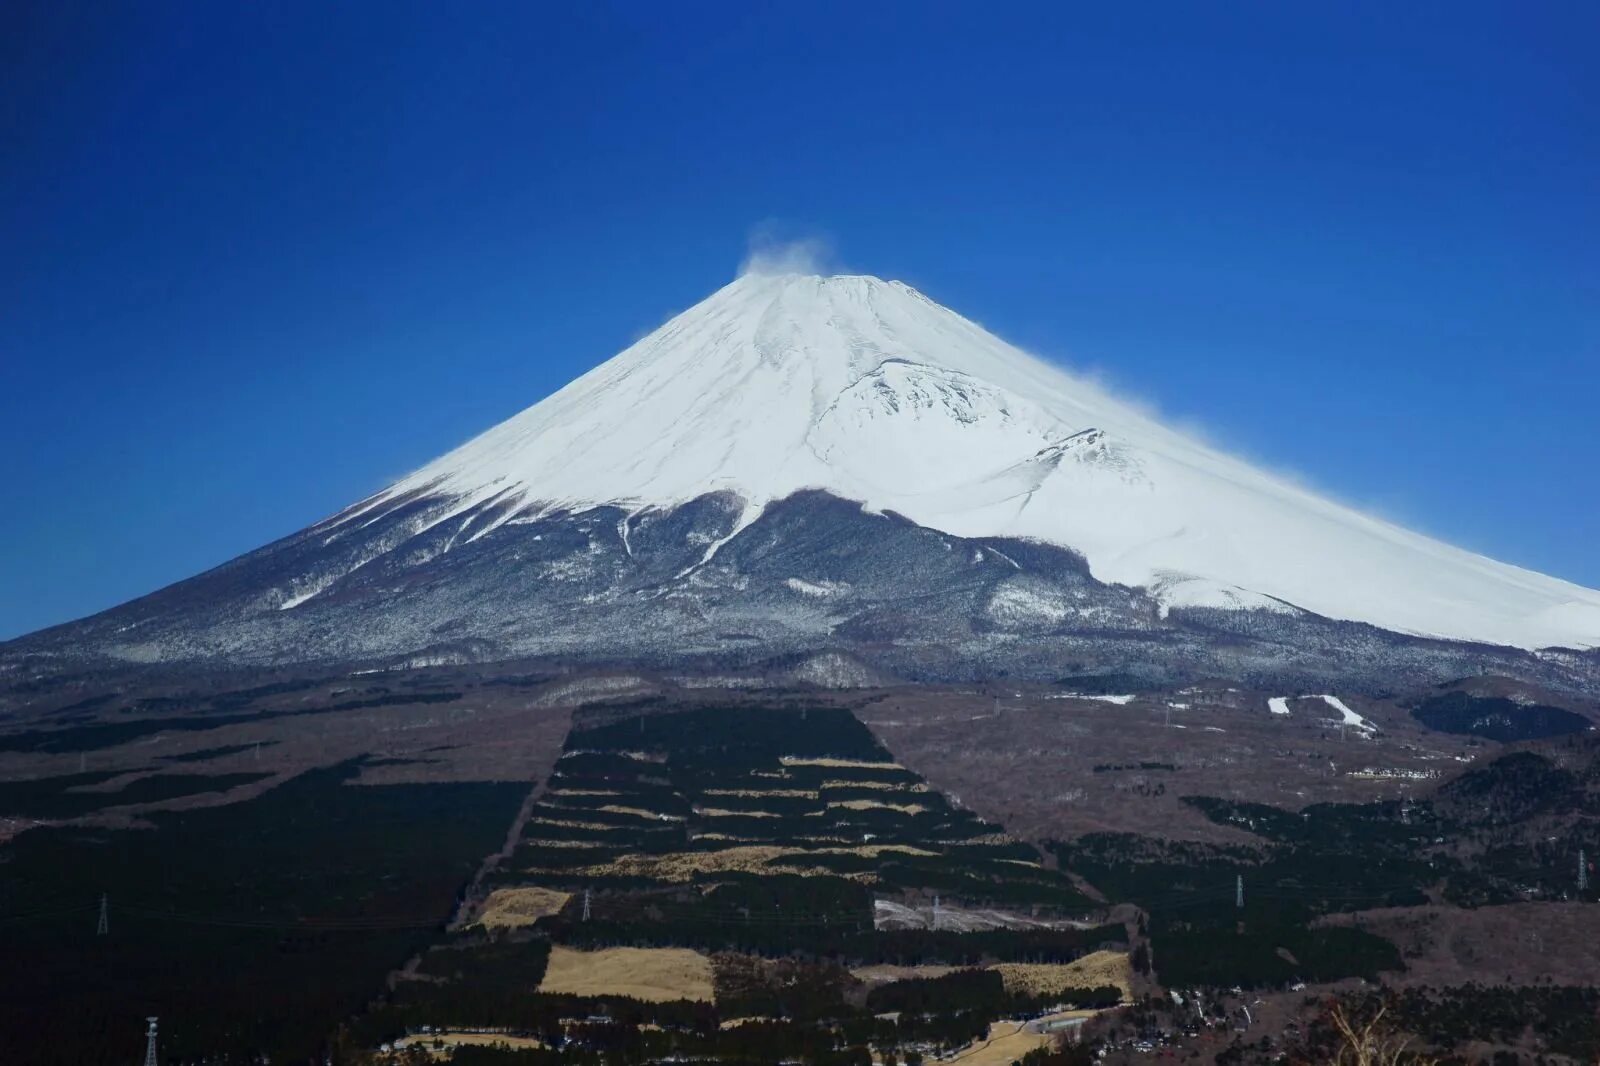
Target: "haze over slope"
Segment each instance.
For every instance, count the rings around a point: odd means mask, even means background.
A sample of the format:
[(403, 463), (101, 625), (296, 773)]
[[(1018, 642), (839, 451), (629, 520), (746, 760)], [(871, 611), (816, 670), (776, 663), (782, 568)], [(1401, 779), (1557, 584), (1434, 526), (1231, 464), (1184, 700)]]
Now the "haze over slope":
[[(756, 518), (768, 502), (814, 487), (955, 535), (1026, 537), (1070, 547), (1085, 555), (1097, 580), (1147, 587), (1165, 605), (1300, 609), (1404, 632), (1527, 647), (1600, 645), (1600, 593), (1451, 547), (1329, 501), (1170, 430), (1085, 381), (1023, 353), (907, 286), (871, 277), (749, 273), (568, 386), (320, 527), (326, 532), (371, 520), (404, 500), (448, 496), (454, 506), (432, 516), (429, 526), (474, 511), (467, 540), (540, 515), (611, 503), (636, 514), (665, 509), (712, 492), (733, 492), (745, 502), (733, 534)], [(283, 607), (296, 607), (332, 582), (319, 581), (286, 595)]]

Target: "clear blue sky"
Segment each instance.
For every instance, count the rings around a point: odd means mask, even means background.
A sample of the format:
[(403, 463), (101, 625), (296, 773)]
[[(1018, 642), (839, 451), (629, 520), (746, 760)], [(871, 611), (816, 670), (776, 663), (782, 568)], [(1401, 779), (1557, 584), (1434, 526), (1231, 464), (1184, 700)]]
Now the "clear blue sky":
[(1246, 455), (1456, 543), (1591, 585), (1600, 585), (1600, 70), (1596, 3), (1006, 4), (1002, 3), (552, 4), (90, 3), (26, 0), (0, 8), (0, 638), (111, 606), (303, 527), (539, 398), (731, 278), (756, 227), (829, 237), (843, 268), (900, 278), (1037, 353), (1090, 369)]

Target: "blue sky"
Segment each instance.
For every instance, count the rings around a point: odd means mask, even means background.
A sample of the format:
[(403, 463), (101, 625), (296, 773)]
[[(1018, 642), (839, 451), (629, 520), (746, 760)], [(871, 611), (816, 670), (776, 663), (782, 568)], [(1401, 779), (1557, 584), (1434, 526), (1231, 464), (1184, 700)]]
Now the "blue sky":
[(732, 277), (754, 232), (826, 238), (838, 267), (903, 279), (1016, 343), (1106, 379), (1239, 452), (1449, 541), (1593, 586), (1600, 585), (1600, 214), (1599, 6), (1592, 4), (1020, 4), (93, 4), (56, 1), (0, 9), (0, 505), (0, 638), (109, 607), (297, 530), (545, 395)]

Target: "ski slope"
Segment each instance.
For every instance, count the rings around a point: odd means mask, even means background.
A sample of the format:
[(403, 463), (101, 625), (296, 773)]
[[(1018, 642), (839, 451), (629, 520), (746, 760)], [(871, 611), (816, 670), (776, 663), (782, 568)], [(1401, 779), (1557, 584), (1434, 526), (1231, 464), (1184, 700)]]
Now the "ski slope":
[(408, 499), (443, 496), (453, 502), (436, 522), (492, 501), (492, 519), (473, 521), (468, 537), (551, 512), (617, 503), (636, 515), (720, 491), (744, 499), (743, 527), (768, 504), (804, 488), (821, 489), (956, 535), (1036, 537), (1083, 553), (1096, 579), (1148, 588), (1164, 606), (1303, 610), (1415, 634), (1525, 647), (1600, 646), (1600, 592), (1472, 554), (1339, 505), (1167, 428), (1094, 385), (1011, 346), (905, 285), (866, 276), (750, 275), (740, 278), (561, 390), (327, 522), (327, 531), (370, 520)]

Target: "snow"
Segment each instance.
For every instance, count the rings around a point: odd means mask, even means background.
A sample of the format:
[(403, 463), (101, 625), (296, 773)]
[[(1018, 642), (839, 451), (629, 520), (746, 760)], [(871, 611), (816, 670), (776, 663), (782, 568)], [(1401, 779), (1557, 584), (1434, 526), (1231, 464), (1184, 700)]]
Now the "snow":
[(809, 596), (819, 598), (825, 598), (836, 597), (848, 593), (852, 587), (846, 582), (825, 581), (814, 582), (799, 578), (791, 577), (784, 580), (784, 584), (793, 591)]
[(1134, 700), (1136, 696), (1131, 694), (1125, 695), (1105, 695), (1067, 694), (1064, 698), (1099, 701), (1119, 705), (1126, 705)]
[(1376, 727), (1350, 708), (1341, 700), (1335, 696), (1324, 694), (1317, 696), (1332, 708), (1341, 713), (1341, 724), (1355, 728), (1363, 732), (1374, 732)]
[(1172, 430), (1089, 382), (1026, 354), (901, 283), (860, 276), (822, 277), (792, 274), (743, 276), (569, 385), (319, 527), (335, 536), (343, 524), (375, 520), (408, 497), (435, 496), (450, 501), (435, 521), (494, 499), (496, 515), (468, 537), (531, 514), (614, 503), (630, 511), (669, 507), (711, 492), (735, 493), (747, 505), (735, 533), (770, 503), (804, 488), (820, 488), (954, 535), (1035, 538), (1077, 549), (1102, 581), (1147, 587), (1166, 608), (1301, 610), (1412, 633), (1536, 648), (1600, 646), (1600, 592), (1471, 554), (1330, 501)]
[[(1007, 580), (996, 588), (987, 606), (988, 615), (995, 621), (1004, 625), (1058, 624), (1074, 616), (1074, 606), (1061, 592), (1038, 583), (1037, 587), (1017, 580)], [(1000, 553), (994, 552), (996, 558), (1004, 558)]]
[(1269, 711), (1274, 715), (1290, 716), (1289, 699), (1294, 698), (1319, 699), (1341, 714), (1340, 724), (1352, 727), (1365, 734), (1376, 732), (1376, 727), (1352, 709), (1336, 696), (1327, 694), (1319, 694), (1303, 697), (1273, 697), (1268, 700)]

